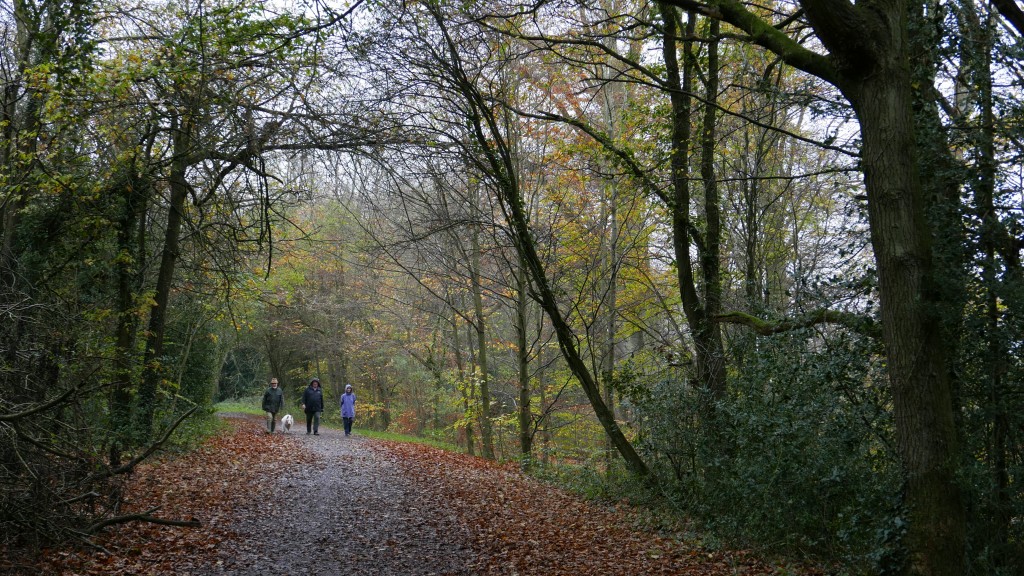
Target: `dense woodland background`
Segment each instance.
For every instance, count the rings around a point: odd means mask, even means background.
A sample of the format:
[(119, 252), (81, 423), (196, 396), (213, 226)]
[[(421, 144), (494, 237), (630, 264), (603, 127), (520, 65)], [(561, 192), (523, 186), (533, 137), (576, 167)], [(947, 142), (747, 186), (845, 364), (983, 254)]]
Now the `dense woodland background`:
[(1022, 393), (1024, 72), (1024, 13), (1013, 0), (737, 2), (733, 0), (485, 2), (261, 2), (245, 0), (15, 0), (0, 7), (0, 545), (31, 546), (83, 538), (123, 521), (118, 504), (134, 467), (225, 399), (257, 399), (271, 376), (280, 378), (292, 413), (310, 376), (321, 378), (330, 407), (348, 382), (359, 394), (359, 426), (438, 437), (485, 458), (514, 459), (543, 473), (562, 471), (657, 494), (657, 502), (720, 541), (839, 562), (851, 573), (1019, 574), (1024, 566), (1024, 397)]

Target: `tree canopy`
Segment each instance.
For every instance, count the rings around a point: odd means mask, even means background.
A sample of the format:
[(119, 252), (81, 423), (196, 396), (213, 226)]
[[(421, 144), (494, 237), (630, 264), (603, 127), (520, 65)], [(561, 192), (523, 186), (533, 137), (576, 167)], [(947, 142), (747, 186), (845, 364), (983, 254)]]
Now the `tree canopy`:
[(372, 426), (443, 438), (486, 458), (520, 461), (525, 470), (594, 470), (608, 483), (625, 470), (671, 507), (722, 539), (838, 561), (853, 573), (1012, 574), (1024, 567), (1022, 332), (1024, 17), (1015, 3), (830, 0), (743, 4), (730, 0), (483, 2), (253, 2), (246, 0), (18, 0), (0, 10), (0, 445), (0, 545), (20, 545), (89, 538), (95, 528), (139, 519), (118, 517), (119, 494), (136, 466), (204, 418), (219, 400), (255, 397), (276, 376), (293, 404), (312, 375), (322, 379), (328, 406), (352, 383)]

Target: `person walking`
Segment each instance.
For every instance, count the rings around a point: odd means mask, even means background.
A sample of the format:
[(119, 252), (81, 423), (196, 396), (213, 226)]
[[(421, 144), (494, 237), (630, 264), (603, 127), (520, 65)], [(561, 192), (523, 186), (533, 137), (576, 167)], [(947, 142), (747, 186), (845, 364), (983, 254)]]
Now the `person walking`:
[(345, 436), (350, 436), (355, 414), (355, 406), (356, 398), (351, 385), (346, 385), (345, 392), (341, 397), (340, 402), (340, 407), (341, 415), (344, 425), (344, 430)]
[(318, 436), (318, 431), (320, 416), (324, 408), (322, 392), (319, 379), (314, 377), (305, 391), (303, 395), (302, 408), (306, 416), (307, 436), (311, 433)]
[(271, 434), (275, 431), (276, 415), (284, 406), (283, 392), (278, 386), (278, 379), (273, 377), (270, 381), (270, 386), (266, 391), (263, 397), (262, 404), (262, 410), (265, 412), (267, 420), (267, 433)]

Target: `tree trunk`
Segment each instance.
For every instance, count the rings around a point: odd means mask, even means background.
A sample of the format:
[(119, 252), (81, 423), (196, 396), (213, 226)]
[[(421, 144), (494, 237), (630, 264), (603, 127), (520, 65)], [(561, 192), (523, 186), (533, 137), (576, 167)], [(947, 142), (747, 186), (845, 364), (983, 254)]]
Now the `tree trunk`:
[(348, 340), (347, 326), (346, 303), (345, 299), (348, 292), (345, 263), (346, 247), (345, 242), (338, 242), (338, 256), (339, 268), (335, 276), (335, 288), (337, 296), (337, 316), (331, 320), (336, 337), (337, 349), (336, 377), (335, 382), (340, 394), (344, 392), (345, 385), (352, 384), (349, 371)]
[(697, 349), (705, 349), (703, 362), (698, 364), (700, 368), (700, 381), (706, 388), (713, 400), (720, 400), (726, 393), (726, 363), (720, 323), (716, 319), (721, 313), (722, 290), (721, 283), (721, 231), (720, 198), (715, 167), (717, 111), (716, 107), (719, 83), (718, 56), (720, 22), (711, 19), (707, 52), (707, 62), (703, 127), (701, 142), (701, 176), (704, 184), (705, 248), (701, 257), (704, 303), (701, 323), (695, 326)]
[(529, 363), (529, 346), (527, 337), (529, 305), (528, 286), (528, 278), (525, 265), (520, 258), (519, 267), (515, 272), (516, 288), (516, 319), (515, 326), (517, 345), (519, 393), (518, 412), (520, 448), (523, 468), (530, 468), (533, 460), (532, 449), (533, 438), (532, 427), (533, 421), (531, 409), (531, 393)]
[[(690, 254), (692, 221), (690, 212), (689, 153), (692, 132), (690, 125), (693, 66), (690, 56), (695, 29), (696, 14), (690, 13), (682, 47), (685, 60), (681, 74), (677, 54), (679, 21), (676, 10), (661, 2), (660, 7), (664, 16), (663, 56), (665, 60), (672, 115), (672, 148), (671, 165), (673, 192), (671, 207), (674, 253), (681, 299), (685, 315), (692, 331), (697, 385), (709, 393), (708, 406), (725, 392), (725, 365), (721, 329), (712, 316), (720, 311), (721, 291), (719, 273), (720, 230), (717, 186), (713, 166), (715, 113), (710, 103), (705, 114), (705, 122), (710, 121), (702, 137), (702, 175), (705, 180), (705, 209), (708, 225), (700, 256), (704, 284), (702, 304), (698, 291)], [(709, 100), (717, 89), (717, 71), (709, 70)], [(717, 55), (717, 48), (710, 53)]]
[(757, 260), (760, 221), (758, 208), (760, 192), (759, 174), (756, 170), (751, 177), (745, 179), (740, 183), (744, 204), (744, 227), (742, 240), (744, 248), (744, 292), (748, 308), (752, 310), (760, 310), (763, 306), (761, 298), (762, 291), (758, 273)]
[(588, 369), (576, 346), (576, 335), (563, 317), (534, 243), (522, 199), (515, 182), (506, 181), (501, 191), (501, 198), (505, 205), (517, 250), (529, 269), (541, 305), (551, 322), (564, 357), (572, 373), (579, 381), (595, 412), (597, 418), (611, 439), (613, 445), (623, 458), (628, 469), (639, 476), (648, 476), (650, 471), (646, 464), (622, 432), (602, 397), (599, 384)]
[[(526, 264), (541, 306), (551, 321), (567, 364), (588, 397), (596, 416), (631, 471), (645, 477), (650, 473), (646, 464), (626, 438), (602, 398), (599, 384), (591, 373), (576, 347), (577, 337), (563, 316), (538, 252), (520, 187), (514, 155), (499, 124), (491, 99), (480, 90), (473, 78), (467, 76), (464, 63), (458, 59), (459, 48), (450, 35), (445, 34), (445, 53), (454, 60), (438, 62), (449, 77), (451, 90), (466, 106), (467, 115), (466, 122), (471, 132), (472, 144), (467, 151), (481, 173), (492, 180), (496, 194), (510, 226), (512, 240), (519, 256)], [(428, 6), (437, 25), (446, 31), (446, 19), (436, 10)]]
[(112, 468), (120, 466), (121, 451), (129, 447), (131, 443), (131, 400), (130, 387), (135, 375), (138, 316), (135, 312), (135, 298), (139, 287), (138, 276), (144, 237), (140, 230), (150, 185), (135, 173), (135, 166), (126, 168), (129, 173), (118, 190), (121, 201), (121, 214), (117, 222), (118, 257), (115, 261), (117, 284), (117, 308), (118, 320), (115, 339), (115, 375), (109, 403), (110, 419), (113, 436), (109, 451), (109, 461)]
[[(471, 398), (466, 388), (468, 384), (465, 367), (465, 362), (463, 358), (461, 346), (461, 340), (459, 336), (459, 315), (452, 302), (448, 299), (447, 303), (452, 313), (452, 327), (453, 349), (458, 376), (458, 386), (463, 404), (463, 418), (466, 419), (471, 412)], [(471, 456), (475, 455), (475, 442), (472, 421), (467, 421), (463, 429), (466, 436), (467, 449), (467, 453)]]
[[(615, 412), (614, 387), (614, 373), (616, 362), (616, 343), (618, 311), (617, 305), (619, 261), (618, 182), (612, 178), (607, 178), (602, 181), (603, 200), (600, 206), (603, 237), (607, 239), (602, 245), (600, 273), (607, 279), (599, 288), (603, 290), (599, 297), (603, 311), (603, 330), (600, 337), (601, 347), (599, 374), (603, 387), (604, 400), (614, 418)], [(616, 70), (607, 61), (600, 64), (597, 73), (604, 83), (602, 90), (602, 110), (605, 132), (611, 140), (616, 139), (625, 98), (623, 85), (614, 81)], [(606, 436), (606, 465), (610, 466), (614, 447)], [(607, 173), (614, 173), (614, 166), (610, 159), (603, 159), (602, 163)], [(605, 43), (610, 53), (617, 48), (610, 32)]]
[[(617, 187), (614, 182), (606, 182), (605, 186), (606, 196), (605, 200), (609, 207), (607, 216), (608, 236), (607, 248), (603, 257), (607, 263), (604, 268), (607, 279), (603, 297), (605, 310), (601, 362), (601, 380), (603, 384), (604, 400), (613, 418), (615, 414), (614, 382), (616, 359), (616, 340), (618, 311), (617, 306), (618, 264), (618, 234)], [(609, 440), (607, 444), (607, 453), (609, 460), (614, 448)]]
[(481, 432), (482, 454), (485, 458), (491, 459), (495, 458), (491, 421), (489, 386), (489, 368), (487, 358), (486, 319), (484, 313), (482, 287), (480, 271), (481, 261), (480, 256), (479, 229), (475, 226), (472, 235), (471, 276), (474, 310), (474, 327), (477, 339), (477, 365), (479, 372), (480, 410), (479, 424)]
[(985, 292), (987, 356), (985, 363), (986, 384), (991, 418), (987, 460), (991, 470), (993, 488), (989, 496), (989, 504), (993, 512), (987, 539), (994, 547), (994, 562), (1000, 566), (1006, 564), (1013, 512), (1009, 463), (1010, 419), (1004, 398), (1008, 351), (1001, 329), (1004, 305), (999, 301), (1000, 268), (997, 253), (1001, 225), (996, 209), (997, 158), (991, 57), (995, 32), (992, 20), (980, 21), (974, 2), (967, 1), (962, 11), (961, 32), (965, 39), (961, 44), (961, 67), (966, 69), (970, 90), (965, 90), (976, 98), (980, 113), (979, 125), (974, 132), (974, 153), (976, 157), (975, 212), (981, 219), (981, 278)]
[(538, 307), (537, 314), (538, 340), (540, 344), (537, 355), (537, 389), (539, 393), (539, 420), (538, 425), (541, 438), (541, 459), (546, 465), (549, 461), (549, 455), (551, 451), (552, 435), (548, 426), (549, 418), (549, 408), (546, 391), (547, 387), (546, 382), (547, 367), (546, 358), (546, 339), (544, 328), (544, 311)]
[(169, 178), (170, 198), (163, 249), (149, 324), (144, 360), (142, 381), (137, 396), (137, 409), (135, 421), (135, 432), (140, 443), (147, 443), (152, 435), (158, 388), (165, 370), (162, 365), (163, 347), (167, 313), (179, 249), (179, 241), (188, 189), (186, 180), (187, 158), (190, 148), (190, 124), (176, 116), (172, 121), (173, 159)]
[(853, 105), (860, 122), (863, 139), (862, 153), (872, 244), (878, 268), (882, 325), (893, 397), (897, 445), (906, 477), (906, 502), (911, 516), (907, 536), (911, 574), (932, 576), (961, 575), (964, 569), (966, 528), (964, 508), (956, 478), (958, 447), (953, 413), (952, 390), (947, 364), (940, 312), (942, 303), (934, 276), (931, 249), (931, 232), (926, 219), (918, 170), (910, 76), (906, 44), (906, 5), (900, 3), (890, 16), (903, 22), (898, 38), (892, 38), (893, 45), (881, 50), (884, 66), (856, 82), (845, 81), (841, 87)]

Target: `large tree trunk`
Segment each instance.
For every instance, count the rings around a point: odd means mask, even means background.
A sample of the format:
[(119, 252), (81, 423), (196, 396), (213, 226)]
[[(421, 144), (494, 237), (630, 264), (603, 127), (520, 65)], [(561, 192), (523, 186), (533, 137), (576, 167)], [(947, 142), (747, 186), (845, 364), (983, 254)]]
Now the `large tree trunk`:
[(905, 502), (910, 517), (906, 538), (910, 574), (926, 576), (956, 576), (964, 573), (966, 560), (966, 515), (957, 477), (959, 451), (942, 313), (946, 306), (933, 259), (933, 232), (926, 215), (926, 204), (920, 171), (913, 101), (908, 18), (911, 14), (907, 0), (894, 0), (873, 4), (870, 8), (827, 0), (805, 0), (803, 4), (818, 36), (832, 53), (837, 73), (833, 80), (852, 104), (860, 124), (862, 139), (862, 163), (867, 194), (871, 240), (878, 271), (881, 320), (894, 406), (893, 412), (898, 450), (906, 480)]
[(931, 257), (931, 232), (926, 225), (916, 167), (913, 116), (910, 111), (910, 84), (887, 74), (879, 74), (865, 85), (854, 105), (861, 120), (865, 179), (868, 191), (871, 238), (878, 269), (883, 335), (886, 344), (893, 398), (897, 443), (907, 480), (907, 503), (912, 517), (908, 533), (912, 573), (933, 576), (963, 574), (965, 527), (964, 509), (956, 479), (957, 440), (954, 422), (951, 384), (945, 361), (945, 351)]
[(892, 390), (897, 444), (906, 477), (906, 501), (910, 516), (907, 538), (911, 573), (932, 576), (963, 574), (965, 554), (965, 514), (956, 476), (958, 448), (953, 412), (952, 388), (947, 364), (940, 311), (943, 303), (935, 280), (931, 248), (932, 232), (928, 224), (918, 169), (906, 29), (906, 6), (900, 1), (888, 16), (903, 23), (876, 53), (878, 67), (854, 80), (845, 74), (840, 87), (852, 102), (860, 123), (863, 140), (862, 153), (872, 244), (878, 268), (882, 326)]

